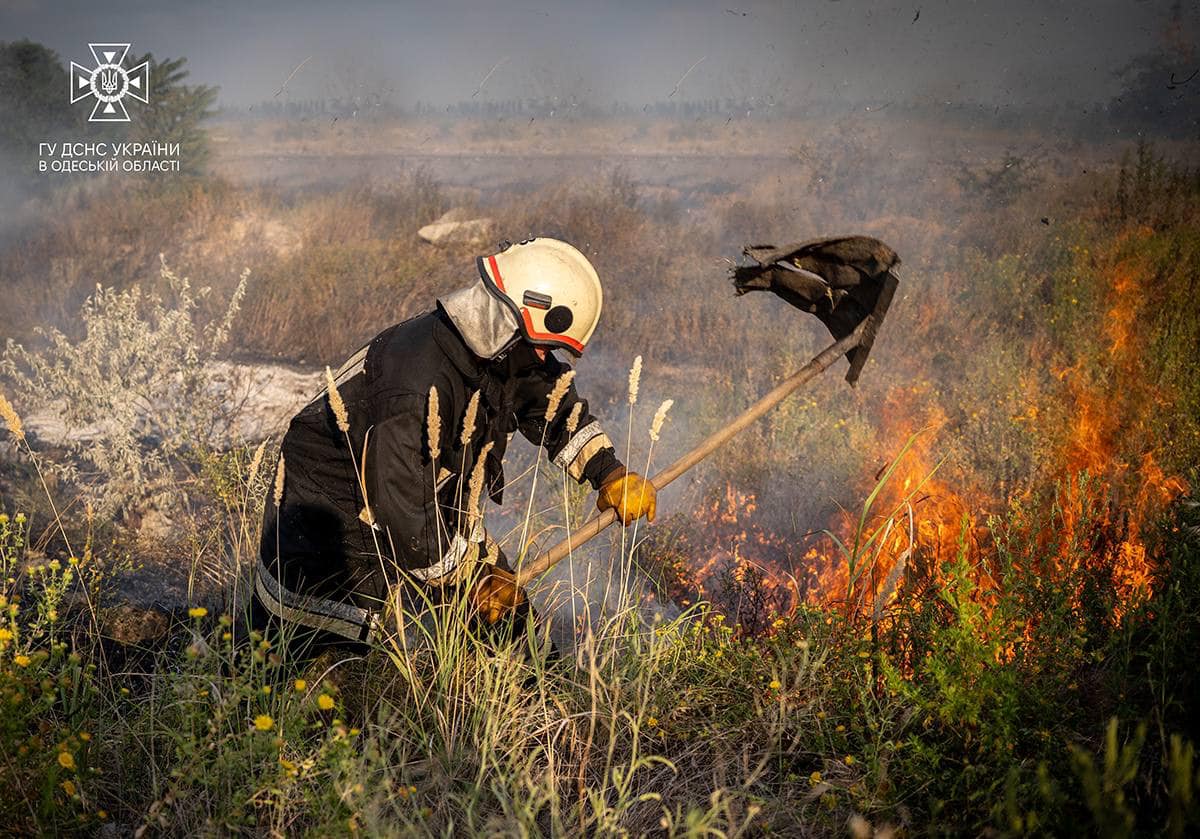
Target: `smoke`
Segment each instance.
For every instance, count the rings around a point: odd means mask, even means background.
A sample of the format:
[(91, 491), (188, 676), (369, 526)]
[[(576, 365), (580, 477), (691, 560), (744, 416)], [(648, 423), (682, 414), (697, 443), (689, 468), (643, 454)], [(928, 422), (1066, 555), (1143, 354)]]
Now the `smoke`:
[[(43, 41), (67, 57), (86, 55), (86, 43), (107, 38), (132, 41), (136, 50), (188, 57), (195, 82), (220, 86), (222, 107), (242, 109), (273, 98), (290, 72), (308, 55), (314, 60), (288, 84), (286, 95), (301, 99), (345, 93), (348, 66), (356, 89), (361, 82), (408, 108), (419, 100), (439, 107), (469, 99), (488, 101), (542, 97), (600, 107), (619, 100), (637, 108), (660, 100), (746, 99), (793, 108), (821, 98), (864, 105), (889, 102), (977, 102), (997, 106), (1043, 105), (1060, 101), (1066, 91), (1081, 101), (1105, 101), (1116, 91), (1111, 72), (1137, 55), (1157, 50), (1169, 23), (1176, 41), (1197, 28), (1197, 10), (1109, 1), (1085, 5), (1028, 1), (973, 3), (968, 13), (949, 4), (871, 3), (680, 2), (673, 0), (632, 4), (582, 4), (553, 0), (500, 4), (458, 1), (440, 4), (361, 2), (337, 9), (311, 2), (273, 2), (199, 7), (181, 0), (150, 5), (116, 1), (101, 8), (81, 0), (68, 0), (51, 11), (37, 4), (9, 3), (0, 9), (0, 31)], [(480, 81), (499, 63), (498, 69), (481, 88)]]

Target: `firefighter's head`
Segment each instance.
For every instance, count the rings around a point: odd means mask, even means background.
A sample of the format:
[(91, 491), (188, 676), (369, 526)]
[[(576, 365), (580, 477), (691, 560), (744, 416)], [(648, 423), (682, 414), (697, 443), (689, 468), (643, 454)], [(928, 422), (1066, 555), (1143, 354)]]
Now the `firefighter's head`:
[(539, 236), (514, 245), (506, 245), (496, 254), (476, 258), (484, 287), (515, 316), (522, 338), (535, 346), (546, 349), (563, 348), (578, 357), (582, 354), (599, 320), (603, 296), (599, 277), (588, 259), (577, 249), (563, 241)]

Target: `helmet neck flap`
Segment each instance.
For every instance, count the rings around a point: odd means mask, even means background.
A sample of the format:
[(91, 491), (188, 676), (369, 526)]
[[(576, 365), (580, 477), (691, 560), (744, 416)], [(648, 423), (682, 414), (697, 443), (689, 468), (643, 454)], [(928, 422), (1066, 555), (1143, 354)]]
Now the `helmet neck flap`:
[(514, 313), (485, 287), (481, 278), (471, 285), (442, 297), (438, 301), (471, 351), (481, 358), (491, 360), (509, 348), (519, 337), (518, 322)]

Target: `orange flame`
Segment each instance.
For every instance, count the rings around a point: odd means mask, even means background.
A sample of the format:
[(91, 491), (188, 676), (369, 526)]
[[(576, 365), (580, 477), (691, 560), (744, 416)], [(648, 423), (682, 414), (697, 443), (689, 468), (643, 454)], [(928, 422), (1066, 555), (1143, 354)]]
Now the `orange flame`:
[[(1004, 508), (1007, 495), (1030, 499), (1031, 487), (997, 487), (990, 477), (956, 469), (953, 480), (935, 472), (939, 454), (946, 451), (954, 429), (946, 414), (974, 418), (986, 408), (944, 408), (933, 382), (893, 384), (878, 422), (878, 440), (906, 440), (916, 428), (927, 428), (903, 456), (876, 501), (860, 534), (857, 513), (842, 512), (828, 528), (852, 553), (855, 535), (869, 546), (859, 556), (853, 577), (844, 551), (830, 534), (806, 542), (784, 537), (760, 514), (756, 496), (730, 484), (703, 509), (685, 560), (679, 568), (677, 591), (691, 598), (720, 598), (721, 579), (735, 588), (751, 580), (766, 593), (761, 604), (778, 612), (794, 609), (804, 602), (843, 609), (852, 614), (878, 617), (899, 597), (911, 563), (919, 558), (924, 573), (936, 584), (944, 583), (942, 564), (963, 556), (975, 574), (974, 598), (989, 612), (998, 595), (998, 582), (988, 576), (991, 536), (984, 524), (987, 510)], [(1146, 285), (1154, 280), (1146, 268), (1128, 259), (1115, 259), (1102, 277), (1098, 352), (1105, 354), (1100, 375), (1082, 359), (1060, 365), (1055, 374), (1061, 385), (1057, 393), (1038, 392), (1037, 376), (1020, 374), (1028, 404), (1006, 418), (1039, 439), (1040, 483), (1060, 484), (1060, 514), (1052, 533), (1043, 534), (1041, 556), (1028, 557), (1026, 573), (1053, 574), (1066, 583), (1073, 579), (1079, 562), (1106, 570), (1122, 605), (1150, 590), (1154, 564), (1144, 541), (1153, 517), (1189, 488), (1181, 477), (1164, 472), (1154, 451), (1131, 453), (1131, 443), (1168, 396), (1154, 391), (1141, 373), (1143, 348), (1137, 327)], [(1048, 345), (1031, 348), (1031, 357), (1053, 358)], [(1115, 545), (1097, 538), (1100, 533), (1120, 534)], [(998, 658), (1013, 654), (998, 645)], [(1125, 606), (1118, 605), (1114, 616), (1118, 621)], [(864, 496), (874, 484), (865, 482)]]

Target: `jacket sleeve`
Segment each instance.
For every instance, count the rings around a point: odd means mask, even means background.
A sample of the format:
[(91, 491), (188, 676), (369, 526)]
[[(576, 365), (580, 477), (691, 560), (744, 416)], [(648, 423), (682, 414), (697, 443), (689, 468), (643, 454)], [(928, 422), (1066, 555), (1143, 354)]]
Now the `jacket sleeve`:
[[(374, 530), (382, 555), (395, 557), (394, 567), (384, 569), (389, 579), (395, 580), (402, 569), (422, 580), (436, 579), (452, 571), (470, 548), (468, 541), (459, 533), (457, 520), (450, 520), (454, 512), (438, 505), (438, 493), (427, 441), (427, 399), (413, 394), (390, 399), (388, 417), (370, 430), (363, 459), (364, 479), (370, 516), (366, 521)], [(442, 429), (448, 428), (449, 406), (442, 406)]]
[[(622, 465), (615, 452), (615, 448), (595, 417), (589, 411), (587, 401), (580, 397), (572, 381), (552, 418), (546, 416), (550, 394), (559, 378), (570, 370), (568, 365), (548, 355), (544, 363), (535, 367), (521, 379), (517, 389), (515, 405), (519, 428), (523, 436), (536, 445), (543, 445), (550, 460), (579, 483), (586, 481), (597, 489), (605, 476)], [(577, 410), (578, 415), (572, 432), (568, 433), (567, 427), (571, 416)]]

